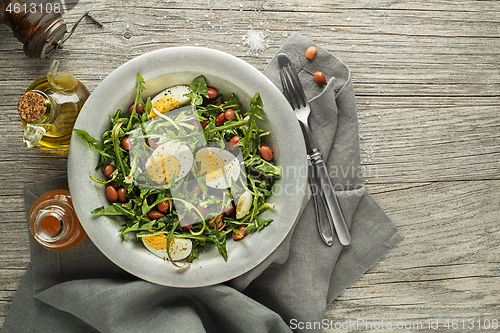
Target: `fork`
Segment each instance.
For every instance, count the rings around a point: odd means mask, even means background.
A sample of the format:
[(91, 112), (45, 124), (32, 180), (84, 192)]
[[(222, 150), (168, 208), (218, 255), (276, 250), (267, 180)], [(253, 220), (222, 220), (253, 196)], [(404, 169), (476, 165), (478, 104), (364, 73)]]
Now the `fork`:
[[(308, 167), (308, 175), (316, 210), (316, 215), (319, 232), (323, 240), (326, 244), (331, 246), (333, 243), (333, 235), (335, 230), (340, 243), (345, 246), (350, 244), (351, 237), (341, 210), (324, 162), (321, 155), (314, 141), (308, 122), (310, 111), (310, 107), (299, 79), (297, 71), (287, 55), (280, 53), (278, 56), (278, 62), (281, 69), (280, 76), (284, 94), (295, 112), (303, 133), (307, 151)], [(321, 203), (326, 209), (327, 221), (323, 220), (320, 213)]]

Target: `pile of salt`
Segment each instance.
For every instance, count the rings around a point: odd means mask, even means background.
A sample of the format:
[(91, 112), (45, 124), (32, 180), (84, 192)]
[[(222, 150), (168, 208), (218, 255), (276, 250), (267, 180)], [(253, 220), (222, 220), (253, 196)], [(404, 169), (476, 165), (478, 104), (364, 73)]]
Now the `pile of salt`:
[(269, 47), (269, 46), (265, 40), (266, 36), (263, 32), (251, 29), (247, 33), (243, 38), (243, 45), (250, 47), (247, 53), (249, 55), (257, 55), (261, 52), (262, 52)]

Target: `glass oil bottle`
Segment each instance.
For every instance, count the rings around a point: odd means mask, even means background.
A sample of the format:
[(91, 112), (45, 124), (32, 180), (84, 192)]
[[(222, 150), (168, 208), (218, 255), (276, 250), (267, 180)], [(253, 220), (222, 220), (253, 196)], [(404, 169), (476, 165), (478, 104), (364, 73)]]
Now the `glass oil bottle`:
[(24, 133), (23, 140), (27, 147), (31, 148), (38, 144), (51, 148), (55, 148), (64, 151), (68, 150), (73, 127), (77, 117), (90, 93), (86, 87), (70, 73), (66, 72), (58, 72), (59, 61), (54, 60), (46, 76), (39, 78), (28, 87), (24, 95), (19, 99), (18, 106), (18, 110), (21, 117), (24, 128)]

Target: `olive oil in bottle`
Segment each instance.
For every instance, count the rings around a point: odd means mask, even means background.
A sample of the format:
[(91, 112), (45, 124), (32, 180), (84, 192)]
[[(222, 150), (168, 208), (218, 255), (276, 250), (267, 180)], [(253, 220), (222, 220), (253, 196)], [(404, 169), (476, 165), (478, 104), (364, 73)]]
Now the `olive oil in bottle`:
[(60, 149), (64, 151), (68, 149), (73, 127), (79, 113), (90, 94), (87, 88), (71, 74), (67, 72), (57, 72), (59, 62), (55, 59), (46, 76), (39, 78), (28, 87), (25, 94), (21, 97), (18, 103), (18, 110), (23, 122), (24, 130), (23, 140), (27, 147), (31, 148), (38, 144), (51, 148)]

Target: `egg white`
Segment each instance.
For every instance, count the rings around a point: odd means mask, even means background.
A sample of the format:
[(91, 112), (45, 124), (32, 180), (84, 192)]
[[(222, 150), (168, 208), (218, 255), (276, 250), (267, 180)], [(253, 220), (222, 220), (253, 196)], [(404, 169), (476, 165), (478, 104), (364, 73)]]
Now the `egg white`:
[[(172, 260), (176, 261), (184, 259), (189, 256), (192, 250), (192, 242), (190, 239), (182, 238), (174, 238), (174, 240), (170, 246), (170, 256)], [(168, 254), (166, 249), (157, 249), (152, 247), (145, 242), (143, 236), (142, 241), (145, 247), (152, 253), (160, 258), (167, 260), (168, 258)]]
[(177, 181), (185, 177), (189, 172), (193, 164), (193, 155), (190, 149), (187, 145), (183, 144), (176, 143), (170, 142), (162, 144), (156, 148), (148, 159), (146, 163), (146, 168), (157, 156), (165, 156), (169, 155), (174, 157), (178, 161), (179, 165), (179, 173), (176, 177), (176, 181)]
[(251, 192), (247, 190), (238, 198), (236, 209), (236, 218), (238, 219), (242, 218), (249, 213), (253, 200), (253, 196)]
[[(178, 106), (184, 105), (190, 101), (191, 98), (184, 96), (192, 91), (185, 85), (179, 85), (168, 88), (160, 93), (154, 97), (151, 101), (153, 105), (161, 99), (164, 98), (170, 98), (178, 102)], [(154, 117), (160, 112), (153, 107), (150, 113), (150, 118)]]

